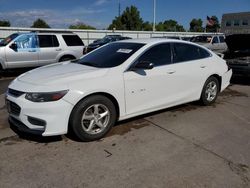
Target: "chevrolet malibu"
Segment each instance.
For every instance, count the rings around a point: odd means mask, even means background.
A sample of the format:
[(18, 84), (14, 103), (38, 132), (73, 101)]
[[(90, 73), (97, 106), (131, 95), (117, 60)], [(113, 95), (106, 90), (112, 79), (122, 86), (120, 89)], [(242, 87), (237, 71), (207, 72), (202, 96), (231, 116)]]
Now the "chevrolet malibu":
[(200, 100), (203, 105), (211, 105), (216, 100), (218, 93), (222, 91), (229, 85), (232, 72), (228, 67), (225, 61), (209, 50), (203, 47), (193, 43), (178, 40), (166, 39), (138, 39), (111, 43), (100, 48), (82, 57), (81, 59), (69, 62), (58, 63), (32, 70), (18, 77), (10, 84), (6, 93), (6, 102), (9, 113), (9, 122), (13, 127), (23, 131), (44, 136), (60, 135), (70, 132), (74, 133), (76, 137), (83, 141), (91, 141), (104, 137), (116, 122), (122, 120), (143, 114), (193, 101)]

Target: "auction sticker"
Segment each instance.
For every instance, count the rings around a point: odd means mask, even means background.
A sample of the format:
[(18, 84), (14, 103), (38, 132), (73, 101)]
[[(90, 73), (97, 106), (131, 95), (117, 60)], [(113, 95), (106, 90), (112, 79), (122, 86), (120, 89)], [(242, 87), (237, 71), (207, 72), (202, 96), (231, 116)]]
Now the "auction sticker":
[(131, 50), (133, 49), (120, 49), (116, 51), (119, 53), (127, 53), (127, 54), (133, 51)]

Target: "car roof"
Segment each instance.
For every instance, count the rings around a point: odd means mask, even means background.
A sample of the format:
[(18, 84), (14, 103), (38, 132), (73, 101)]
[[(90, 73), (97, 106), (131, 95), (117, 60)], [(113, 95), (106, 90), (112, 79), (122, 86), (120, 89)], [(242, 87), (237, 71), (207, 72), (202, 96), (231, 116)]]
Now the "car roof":
[(176, 42), (191, 43), (189, 42), (176, 39), (160, 38), (142, 38), (138, 39), (130, 39), (119, 41), (116, 42), (130, 42), (134, 43), (149, 44), (157, 43), (166, 42)]

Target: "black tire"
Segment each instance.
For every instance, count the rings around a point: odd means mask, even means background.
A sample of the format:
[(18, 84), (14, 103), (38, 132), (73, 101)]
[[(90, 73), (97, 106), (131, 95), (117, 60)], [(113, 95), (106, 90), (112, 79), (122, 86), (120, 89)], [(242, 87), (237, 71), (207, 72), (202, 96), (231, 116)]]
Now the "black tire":
[[(111, 100), (104, 96), (100, 95), (96, 95), (88, 97), (87, 98), (79, 102), (74, 108), (71, 114), (71, 116), (69, 122), (69, 129), (70, 133), (72, 133), (81, 141), (92, 141), (97, 140), (105, 136), (113, 126), (115, 123), (117, 118), (117, 114), (116, 109), (114, 105)], [(95, 109), (95, 107), (99, 105), (99, 107), (97, 107), (98, 111), (102, 111), (103, 110), (103, 112), (98, 113), (100, 116), (104, 112), (103, 108), (104, 109), (108, 111), (109, 113), (108, 117), (102, 117), (106, 119), (105, 120), (102, 124), (106, 124), (105, 127), (101, 128), (97, 125), (101, 120), (103, 121), (104, 119), (101, 119), (94, 123), (95, 124), (93, 127), (93, 132), (85, 130), (86, 129), (90, 127), (91, 121), (97, 121), (96, 117), (95, 117), (91, 120), (82, 120), (85, 117), (89, 117), (95, 116), (94, 113), (89, 115), (84, 115), (91, 112)], [(89, 126), (85, 127), (84, 121), (85, 121), (86, 125), (89, 124)]]
[(77, 59), (75, 57), (71, 56), (64, 56), (60, 58), (59, 61), (60, 62), (61, 62)]
[[(203, 88), (200, 99), (201, 104), (206, 106), (209, 105), (213, 104), (215, 102), (219, 92), (220, 87), (219, 86), (219, 82), (217, 78), (212, 76), (208, 78), (205, 83), (203, 87)], [(213, 86), (215, 87), (215, 90), (211, 90), (212, 85)], [(209, 89), (210, 87), (210, 91)], [(209, 97), (210, 96), (212, 97)]]

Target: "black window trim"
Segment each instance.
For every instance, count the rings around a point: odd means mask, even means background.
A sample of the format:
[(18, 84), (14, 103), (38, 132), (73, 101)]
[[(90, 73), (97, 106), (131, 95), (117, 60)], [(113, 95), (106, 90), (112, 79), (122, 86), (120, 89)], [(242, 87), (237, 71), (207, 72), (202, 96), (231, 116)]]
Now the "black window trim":
[(173, 50), (172, 48), (173, 51), (172, 52), (174, 55), (174, 44), (177, 43), (186, 44), (190, 45), (195, 46), (202, 49), (206, 51), (209, 55), (208, 57), (201, 58), (192, 60), (184, 61), (174, 62), (173, 60), (173, 64), (185, 63), (186, 62), (197, 61), (203, 59), (209, 58), (213, 56), (212, 55), (205, 47), (196, 45), (194, 44), (187, 43), (177, 42), (172, 42), (173, 44), (172, 43)]
[[(170, 43), (168, 44), (170, 44), (171, 54), (171, 63), (167, 64), (154, 66), (155, 67), (167, 66), (169, 65), (183, 63), (187, 62), (200, 60), (202, 59), (206, 59), (212, 57), (212, 55), (205, 47), (196, 45), (194, 44), (192, 44), (184, 42), (160, 42), (162, 43), (158, 43), (153, 45), (148, 48), (147, 48), (132, 62), (124, 72), (128, 72), (133, 70), (132, 69), (138, 62), (139, 64), (138, 60), (142, 55), (146, 53), (146, 51), (150, 50), (152, 48), (157, 45), (164, 44)], [(191, 45), (202, 49), (206, 51), (206, 52), (210, 55), (206, 57), (193, 60), (183, 61), (178, 62), (174, 62), (174, 44), (177, 44), (175, 43), (186, 44)]]
[[(39, 48), (59, 48), (61, 45), (60, 40), (59, 42), (58, 38), (56, 34), (49, 34), (45, 33), (47, 34), (41, 33), (37, 33), (39, 34), (35, 34), (37, 35), (38, 45)], [(40, 43), (39, 36), (51, 36), (52, 38), (52, 42), (53, 46), (49, 47), (40, 47)], [(56, 38), (58, 45), (59, 46), (55, 46), (55, 42), (53, 36)]]
[(172, 43), (174, 42), (160, 42), (162, 43), (158, 43), (153, 45), (148, 48), (147, 48), (133, 61), (124, 72), (132, 71), (132, 69), (135, 65), (139, 63), (138, 60), (141, 56), (142, 56), (149, 50), (158, 45), (165, 44), (170, 44), (171, 58), (171, 62), (168, 64), (158, 65), (154, 65), (154, 67), (158, 67), (165, 66), (169, 65), (174, 64), (173, 59), (173, 50)]

